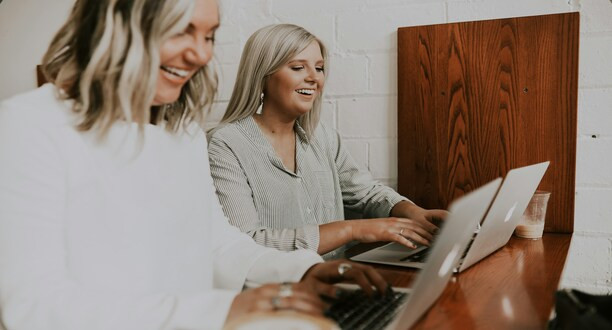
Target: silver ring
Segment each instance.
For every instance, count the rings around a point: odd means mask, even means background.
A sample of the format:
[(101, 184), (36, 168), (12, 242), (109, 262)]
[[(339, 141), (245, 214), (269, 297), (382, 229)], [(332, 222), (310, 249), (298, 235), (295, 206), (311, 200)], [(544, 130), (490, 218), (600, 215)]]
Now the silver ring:
[(274, 310), (277, 310), (281, 308), (281, 298), (277, 296), (271, 299), (271, 304)]
[(403, 234), (404, 228), (401, 228), (399, 232), (399, 235), (402, 236), (403, 236)]
[(280, 285), (279, 290), (278, 297), (282, 298), (289, 297), (293, 295), (292, 286), (290, 283), (284, 283)]
[(343, 276), (348, 270), (352, 269), (352, 265), (347, 263), (340, 263), (338, 267), (338, 272), (341, 277), (343, 277)]

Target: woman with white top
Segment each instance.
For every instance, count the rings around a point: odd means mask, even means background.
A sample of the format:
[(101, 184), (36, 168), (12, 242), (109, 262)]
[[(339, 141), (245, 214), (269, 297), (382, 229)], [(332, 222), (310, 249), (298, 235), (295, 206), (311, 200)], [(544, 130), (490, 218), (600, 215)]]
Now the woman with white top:
[[(224, 323), (250, 312), (288, 308), (320, 315), (324, 306), (317, 294), (333, 295), (335, 288), (329, 283), (352, 278), (370, 292), (372, 284), (382, 291), (387, 285), (373, 269), (349, 262), (323, 263), (318, 255), (307, 250), (288, 253), (262, 247), (227, 223), (215, 194), (206, 156), (207, 142), (200, 128), (204, 111), (212, 102), (217, 83), (207, 64), (212, 56), (215, 30), (220, 25), (216, 0), (77, 0), (68, 20), (55, 36), (43, 60), (43, 69), (50, 84), (0, 102), (0, 299), (1, 325), (11, 329), (86, 329), (221, 328)], [(300, 282), (296, 284), (268, 284), (239, 293), (243, 286), (285, 281)]]
[[(394, 241), (414, 249), (416, 243), (428, 245), (437, 229), (436, 221), (447, 216), (444, 210), (424, 210), (389, 188), (375, 181), (368, 172), (359, 168), (334, 130), (319, 122), (322, 94), (328, 69), (326, 48), (321, 41), (303, 28), (289, 24), (279, 24), (261, 28), (250, 37), (244, 48), (233, 92), (221, 124), (210, 134), (209, 153), (212, 174), (221, 203), (231, 223), (250, 235), (260, 244), (286, 251), (310, 249), (321, 254), (342, 251), (336, 249), (354, 240), (363, 242)], [(363, 214), (367, 219), (344, 221), (344, 208)], [(326, 256), (332, 258), (338, 255), (333, 253)]]

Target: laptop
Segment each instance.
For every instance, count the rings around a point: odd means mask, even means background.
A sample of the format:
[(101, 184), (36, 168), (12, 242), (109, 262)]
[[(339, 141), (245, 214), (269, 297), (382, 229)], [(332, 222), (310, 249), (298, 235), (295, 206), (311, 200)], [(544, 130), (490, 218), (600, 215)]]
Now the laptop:
[[(360, 290), (349, 293), (346, 298), (340, 297), (329, 309), (326, 315), (336, 321), (342, 329), (394, 329), (400, 327), (404, 329), (413, 325), (433, 304), (444, 290), (456, 266), (462, 251), (464, 251), (473, 233), (473, 229), (488, 209), (490, 202), (498, 190), (502, 180), (499, 178), (458, 199), (451, 204), (449, 209), (450, 213), (448, 218), (441, 230), (438, 238), (432, 248), (428, 262), (419, 273), (411, 289), (396, 288), (382, 300), (376, 301), (366, 297)], [(355, 285), (345, 285), (340, 286), (351, 289), (359, 288)]]
[[(472, 240), (467, 246), (460, 259), (456, 272), (461, 272), (505, 245), (509, 240), (527, 206), (549, 165), (549, 161), (514, 169), (508, 172), (499, 190), (491, 203), (484, 220), (480, 214), (473, 213), (474, 221), (482, 220), (476, 227)], [(420, 246), (415, 249), (411, 249), (397, 243), (388, 244), (352, 257), (354, 261), (377, 263), (416, 268), (423, 268), (428, 260), (431, 249), (425, 246)]]

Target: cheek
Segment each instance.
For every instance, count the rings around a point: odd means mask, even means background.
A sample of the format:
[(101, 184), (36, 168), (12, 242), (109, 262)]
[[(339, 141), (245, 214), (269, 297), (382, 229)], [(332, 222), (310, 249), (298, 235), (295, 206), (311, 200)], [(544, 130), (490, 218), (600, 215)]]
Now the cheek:
[(181, 46), (180, 42), (179, 42), (175, 40), (169, 40), (165, 42), (164, 42), (160, 48), (160, 63), (164, 63), (168, 61), (177, 56), (180, 52)]

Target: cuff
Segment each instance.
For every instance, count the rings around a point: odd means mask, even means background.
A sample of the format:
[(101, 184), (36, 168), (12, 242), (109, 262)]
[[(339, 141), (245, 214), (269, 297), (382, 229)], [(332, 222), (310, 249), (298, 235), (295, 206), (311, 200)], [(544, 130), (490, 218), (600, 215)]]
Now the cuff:
[(296, 249), (307, 249), (316, 252), (318, 251), (318, 249), (320, 238), (319, 225), (310, 225), (297, 229), (296, 234)]

